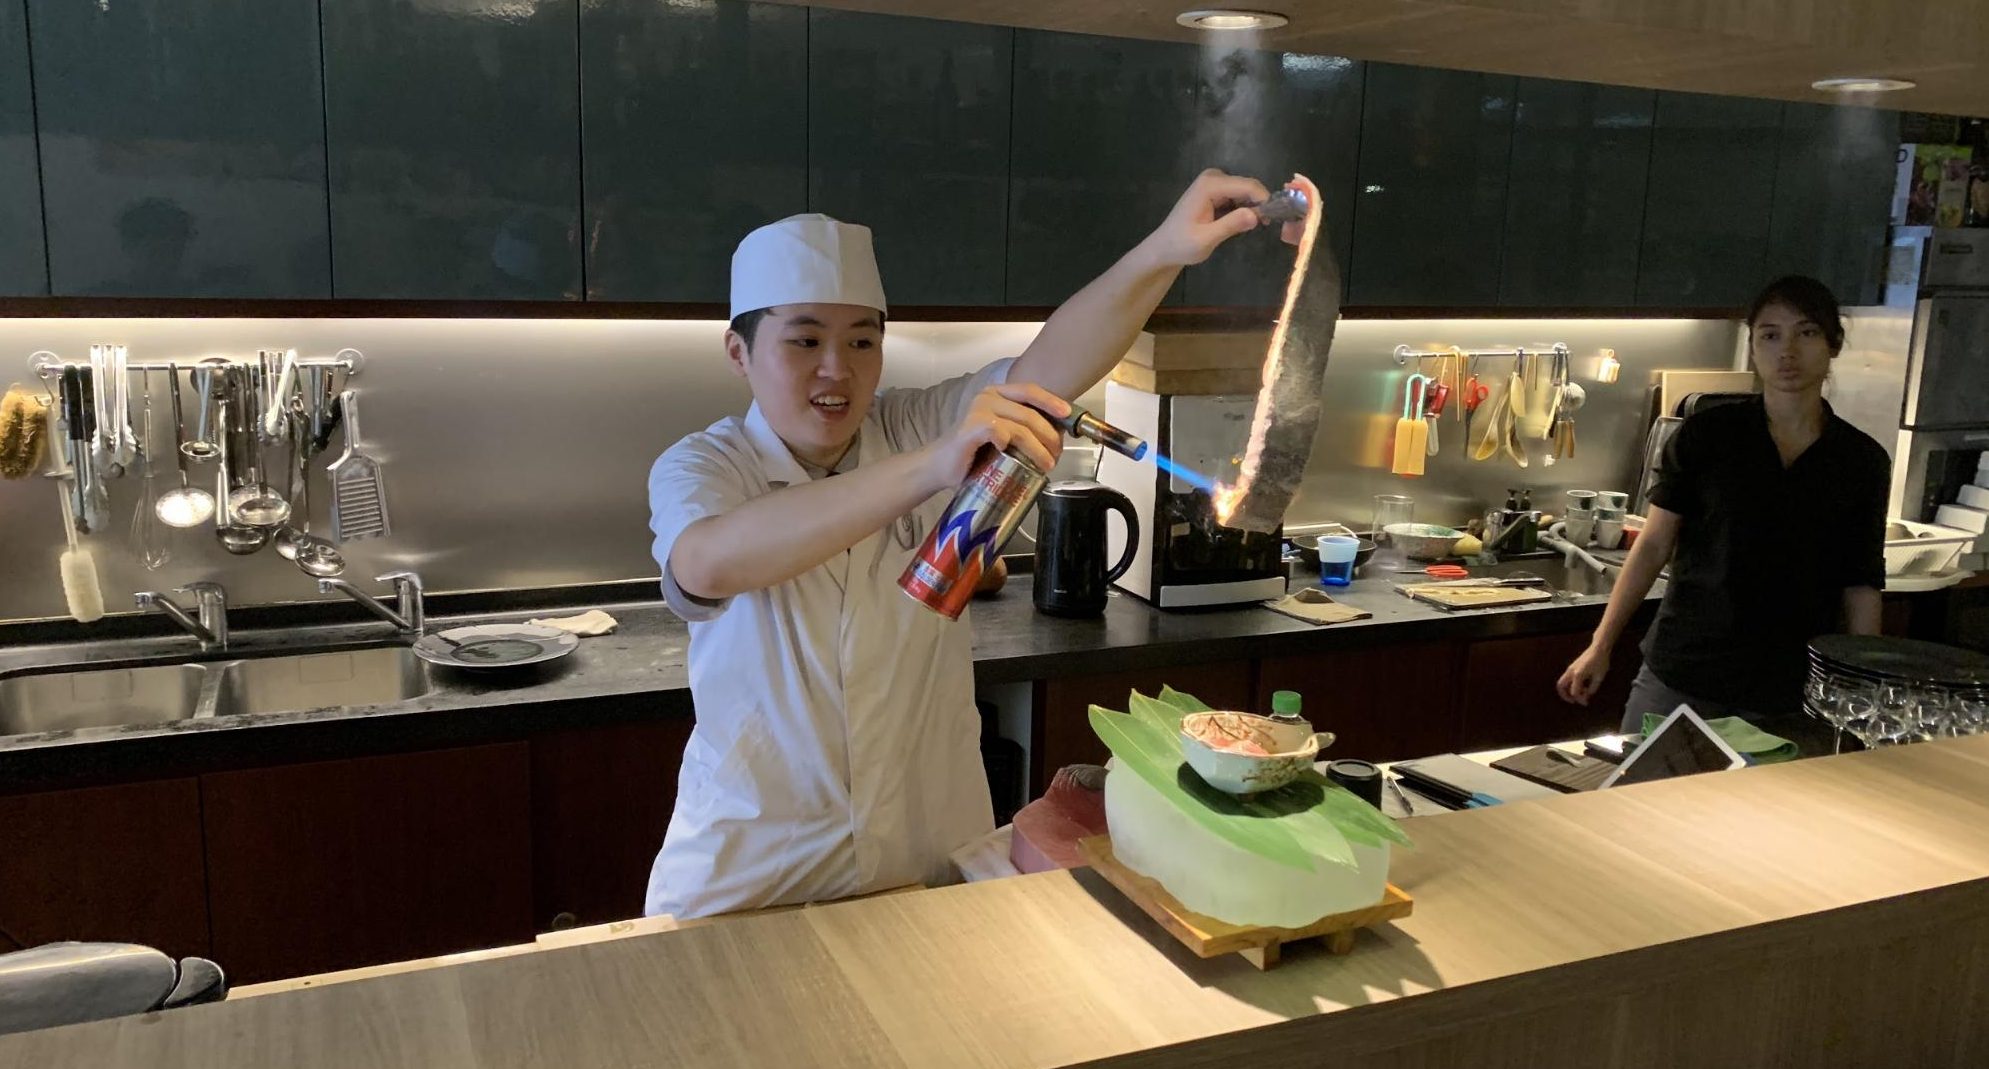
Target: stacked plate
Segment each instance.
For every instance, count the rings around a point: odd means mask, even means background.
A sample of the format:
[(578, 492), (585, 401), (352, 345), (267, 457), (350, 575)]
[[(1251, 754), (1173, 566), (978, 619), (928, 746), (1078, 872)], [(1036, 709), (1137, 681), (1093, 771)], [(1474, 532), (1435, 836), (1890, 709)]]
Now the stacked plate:
[(1938, 644), (1899, 638), (1872, 636), (1828, 635), (1815, 638), (1809, 645), (1809, 677), (1805, 692), (1805, 708), (1813, 715), (1849, 728), (1863, 737), (1862, 724), (1884, 741), (1979, 733), (1989, 726), (1989, 656)]
[(1876, 636), (1824, 635), (1810, 642), (1810, 665), (1862, 678), (1960, 688), (1989, 686), (1989, 656), (1954, 647), (1910, 639)]

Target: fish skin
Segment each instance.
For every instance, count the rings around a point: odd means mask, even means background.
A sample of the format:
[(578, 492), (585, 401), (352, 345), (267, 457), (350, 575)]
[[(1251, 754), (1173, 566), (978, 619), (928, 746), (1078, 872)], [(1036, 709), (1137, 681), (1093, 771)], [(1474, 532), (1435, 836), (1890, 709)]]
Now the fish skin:
[(1232, 528), (1267, 534), (1277, 531), (1304, 475), (1320, 423), (1323, 380), (1341, 306), (1341, 273), (1326, 236), (1322, 199), (1314, 182), (1302, 175), (1294, 175), (1291, 185), (1302, 192), (1314, 209), (1307, 215), (1278, 322), (1269, 344), (1249, 440), (1235, 483), (1220, 486), (1215, 496), (1217, 522)]

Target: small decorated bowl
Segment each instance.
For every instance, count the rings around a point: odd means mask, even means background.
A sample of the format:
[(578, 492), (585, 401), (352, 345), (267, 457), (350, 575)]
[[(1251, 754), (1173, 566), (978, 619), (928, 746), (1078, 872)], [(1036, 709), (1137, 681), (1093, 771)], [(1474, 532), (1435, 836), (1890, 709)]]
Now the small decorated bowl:
[(1306, 721), (1287, 721), (1240, 712), (1206, 712), (1190, 714), (1182, 720), (1181, 744), (1185, 761), (1210, 785), (1231, 794), (1245, 795), (1283, 787), (1316, 761), (1319, 751), (1334, 742), (1331, 733), (1315, 733)]
[(1463, 532), (1439, 525), (1416, 523), (1386, 525), (1384, 532), (1402, 551), (1408, 557), (1415, 560), (1433, 561), (1446, 559), (1451, 556), (1457, 544), (1464, 536)]

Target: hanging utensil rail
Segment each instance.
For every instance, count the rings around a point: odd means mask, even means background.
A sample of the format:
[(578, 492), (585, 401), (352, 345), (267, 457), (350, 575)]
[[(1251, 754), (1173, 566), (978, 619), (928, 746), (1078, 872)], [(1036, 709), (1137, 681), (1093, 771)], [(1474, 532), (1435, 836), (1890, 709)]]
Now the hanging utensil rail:
[(1510, 357), (1526, 358), (1531, 357), (1548, 357), (1567, 358), (1572, 352), (1565, 343), (1557, 342), (1546, 348), (1521, 346), (1501, 348), (1465, 349), (1454, 347), (1420, 350), (1406, 344), (1398, 345), (1393, 351), (1393, 356), (1398, 366), (1407, 366), (1410, 362), (1451, 357), (1462, 357), (1471, 361), (1487, 358)]
[[(364, 362), (364, 356), (357, 349), (345, 348), (329, 357), (314, 357), (300, 356), (296, 365), (298, 369), (319, 368), (335, 368), (343, 371), (349, 376), (358, 374)], [(64, 360), (52, 351), (43, 350), (30, 355), (29, 370), (44, 381), (59, 377), (65, 368), (73, 367), (90, 369), (89, 360)], [(185, 358), (168, 361), (128, 361), (123, 369), (128, 372), (165, 372), (177, 368), (182, 371), (194, 368), (199, 358)], [(260, 367), (256, 357), (220, 357), (229, 365), (239, 368)], [(208, 358), (211, 363), (218, 358)]]

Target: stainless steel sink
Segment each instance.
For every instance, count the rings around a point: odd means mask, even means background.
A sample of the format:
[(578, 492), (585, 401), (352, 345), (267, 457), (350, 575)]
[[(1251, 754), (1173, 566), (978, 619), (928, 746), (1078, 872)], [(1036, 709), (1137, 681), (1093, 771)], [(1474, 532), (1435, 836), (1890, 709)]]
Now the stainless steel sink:
[(223, 675), (213, 715), (230, 715), (392, 703), (421, 696), (431, 689), (427, 665), (404, 646), (233, 661), (219, 666)]
[(210, 717), (390, 703), (422, 696), (432, 689), (427, 666), (406, 647), (384, 647), (209, 662), (21, 674), (0, 679), (0, 734), (24, 734), (48, 731), (150, 724)]
[(21, 675), (0, 679), (0, 734), (18, 734), (125, 725), (163, 723), (198, 716), (207, 669), (193, 663), (56, 673)]

